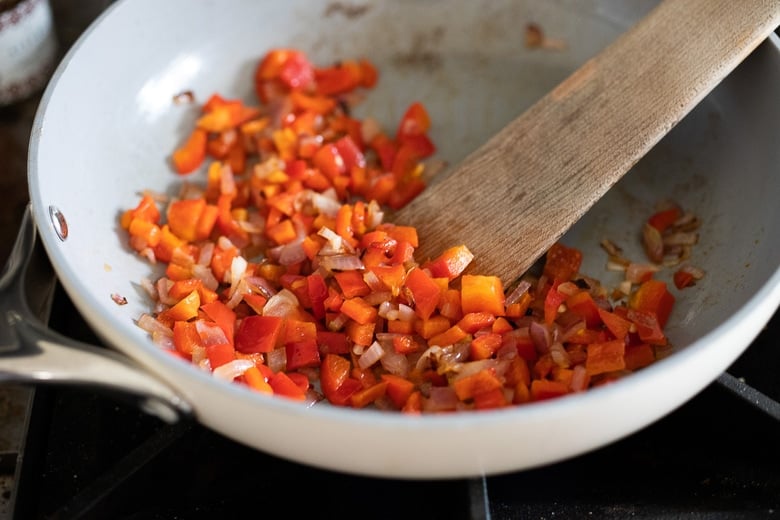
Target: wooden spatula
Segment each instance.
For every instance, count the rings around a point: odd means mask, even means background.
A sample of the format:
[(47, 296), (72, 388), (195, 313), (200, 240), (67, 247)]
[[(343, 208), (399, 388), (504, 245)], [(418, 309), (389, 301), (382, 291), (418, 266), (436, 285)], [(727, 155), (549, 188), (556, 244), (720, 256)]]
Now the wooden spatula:
[(446, 248), (464, 243), (475, 255), (474, 271), (498, 276), (507, 284), (523, 273), (653, 146), (780, 24), (780, 0), (665, 0), (636, 25), (584, 65), (440, 180), (436, 179), (420, 196), (393, 216), (392, 221), (416, 226), (421, 237), (418, 261), (434, 257)]

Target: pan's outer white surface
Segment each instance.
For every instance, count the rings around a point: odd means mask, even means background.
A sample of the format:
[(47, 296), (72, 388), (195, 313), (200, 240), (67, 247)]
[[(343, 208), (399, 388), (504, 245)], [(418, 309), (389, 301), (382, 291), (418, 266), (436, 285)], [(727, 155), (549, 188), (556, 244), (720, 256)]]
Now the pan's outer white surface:
[[(627, 8), (620, 2), (512, 2), (428, 1), (368, 2), (364, 13), (348, 13), (338, 6), (295, 1), (280, 5), (253, 1), (123, 0), (110, 7), (67, 56), (45, 94), (34, 127), (30, 158), (30, 188), (37, 225), (60, 279), (76, 305), (106, 343), (127, 354), (170, 383), (191, 402), (200, 421), (230, 437), (273, 454), (315, 466), (358, 474), (406, 478), (448, 478), (507, 472), (554, 462), (599, 447), (644, 427), (688, 400), (716, 377), (748, 346), (780, 304), (780, 244), (778, 108), (774, 95), (780, 88), (780, 47), (776, 38), (764, 45), (606, 196), (565, 238), (585, 251), (584, 273), (609, 281), (599, 240), (608, 235), (636, 259), (641, 259), (636, 233), (657, 200), (671, 196), (704, 219), (701, 241), (691, 261), (708, 272), (696, 287), (681, 293), (668, 330), (677, 350), (672, 356), (618, 383), (569, 398), (502, 411), (417, 418), (377, 412), (317, 406), (311, 409), (223, 384), (159, 351), (133, 322), (149, 305), (137, 283), (151, 271), (126, 247), (116, 224), (121, 211), (135, 205), (142, 189), (173, 192), (176, 179), (166, 160), (196, 115), (197, 107), (172, 104), (173, 95), (191, 89), (200, 102), (214, 92), (251, 99), (251, 75), (257, 59), (271, 47), (296, 46), (321, 63), (347, 57), (367, 56), (379, 66), (381, 84), (360, 109), (391, 128), (411, 101), (421, 99), (431, 110), (439, 158), (455, 163), (623, 31), (628, 21), (637, 19), (653, 2)], [(523, 44), (523, 26), (531, 20), (569, 43), (565, 51), (527, 50)], [(47, 214), (50, 204), (59, 208), (68, 220), (69, 236), (63, 243), (55, 237)], [(130, 304), (118, 307), (109, 297), (113, 292), (126, 296)], [(521, 215), (522, 208), (496, 208)]]

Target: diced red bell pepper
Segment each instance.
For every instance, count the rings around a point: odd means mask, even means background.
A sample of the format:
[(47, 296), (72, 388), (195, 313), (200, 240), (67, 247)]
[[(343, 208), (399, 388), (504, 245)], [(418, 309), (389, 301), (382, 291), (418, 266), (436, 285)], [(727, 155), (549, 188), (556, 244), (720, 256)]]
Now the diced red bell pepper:
[(422, 319), (428, 319), (434, 312), (438, 304), (441, 291), (438, 284), (422, 269), (417, 268), (412, 270), (406, 275), (405, 286), (412, 293), (415, 312)]
[(668, 290), (665, 282), (653, 278), (642, 283), (633, 294), (629, 297), (629, 307), (636, 310), (653, 313), (655, 314), (661, 327), (665, 327), (675, 302), (675, 298)]
[(333, 404), (344, 406), (348, 404), (350, 396), (362, 388), (360, 381), (350, 377), (351, 364), (348, 360), (338, 355), (332, 354), (327, 354), (323, 360), (320, 371), (320, 375), (321, 387), (326, 398)]
[(173, 328), (173, 339), (176, 350), (181, 353), (187, 355), (191, 355), (194, 348), (203, 346), (202, 342), (198, 333), (194, 322), (180, 321), (175, 321)]
[(296, 370), (303, 367), (310, 367), (319, 366), (320, 362), (320, 355), (316, 339), (294, 342), (285, 344), (286, 357), (287, 361), (287, 370)]
[(305, 400), (305, 393), (287, 373), (283, 372), (277, 372), (267, 381), (273, 390), (274, 394), (296, 400), (301, 401)]
[(599, 309), (589, 292), (582, 290), (566, 298), (565, 304), (567, 308), (578, 316), (584, 319), (588, 328), (594, 328), (600, 325), (602, 321), (599, 313)]
[(550, 278), (562, 281), (568, 281), (579, 272), (582, 260), (582, 252), (574, 248), (570, 248), (558, 242), (551, 246), (546, 255), (543, 273)]
[(424, 105), (420, 102), (413, 102), (407, 109), (401, 119), (396, 135), (397, 142), (403, 142), (405, 138), (412, 136), (419, 136), (427, 133), (431, 125), (430, 117)]
[(317, 341), (320, 351), (323, 355), (332, 354), (347, 354), (351, 351), (349, 343), (345, 334), (341, 332), (336, 332), (321, 330), (317, 330)]
[(451, 281), (460, 276), (473, 259), (475, 255), (464, 245), (459, 245), (446, 250), (433, 260), (427, 263), (425, 267), (430, 270), (433, 277), (441, 277), (446, 278)]
[(238, 351), (244, 353), (265, 353), (273, 351), (279, 342), (284, 322), (282, 318), (274, 316), (248, 316), (243, 318), (239, 327), (235, 334), (235, 346)]
[(234, 329), (236, 318), (236, 313), (224, 303), (221, 301), (218, 300), (201, 305), (201, 310), (219, 326), (224, 332), (231, 346), (234, 342)]
[(683, 215), (680, 208), (676, 206), (665, 210), (658, 211), (648, 218), (648, 223), (662, 233)]
[(567, 297), (566, 295), (558, 291), (558, 287), (560, 284), (561, 280), (557, 278), (554, 278), (554, 282), (547, 292), (544, 302), (544, 315), (545, 323), (548, 325), (552, 324), (558, 316), (558, 311), (561, 305), (566, 301)]
[(232, 345), (224, 343), (220, 343), (220, 344), (206, 345), (206, 353), (210, 363), (212, 370), (229, 362), (235, 360), (235, 351)]
[(382, 374), (381, 379), (387, 383), (386, 392), (387, 395), (396, 407), (396, 408), (401, 409), (405, 404), (414, 390), (415, 386), (414, 383), (409, 380), (399, 376), (391, 374)]

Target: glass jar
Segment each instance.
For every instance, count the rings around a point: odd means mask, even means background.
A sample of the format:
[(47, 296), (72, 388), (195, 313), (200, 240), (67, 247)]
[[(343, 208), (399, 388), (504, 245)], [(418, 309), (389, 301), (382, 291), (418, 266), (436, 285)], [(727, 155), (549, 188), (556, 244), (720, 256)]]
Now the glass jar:
[(8, 105), (25, 98), (40, 90), (47, 82), (56, 58), (57, 44), (53, 28), (52, 12), (48, 0), (0, 0), (0, 106)]

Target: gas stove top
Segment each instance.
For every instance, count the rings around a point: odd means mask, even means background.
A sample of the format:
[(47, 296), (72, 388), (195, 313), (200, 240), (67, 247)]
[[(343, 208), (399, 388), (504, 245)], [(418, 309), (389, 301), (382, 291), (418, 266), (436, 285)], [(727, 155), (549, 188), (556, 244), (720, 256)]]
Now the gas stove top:
[[(676, 518), (769, 517), (780, 512), (780, 380), (775, 375), (779, 363), (780, 319), (779, 313), (738, 361), (720, 379), (673, 413), (642, 431), (602, 449), (560, 463), (531, 470), (486, 478), (420, 481), (366, 478), (315, 469), (270, 456), (236, 443), (194, 422), (167, 425), (112, 397), (81, 389), (37, 388), (18, 483), (16, 518), (214, 518), (255, 511), (259, 514), (318, 515), (326, 517), (511, 519), (516, 518)], [(96, 341), (60, 289), (55, 293), (52, 328), (81, 339)]]

